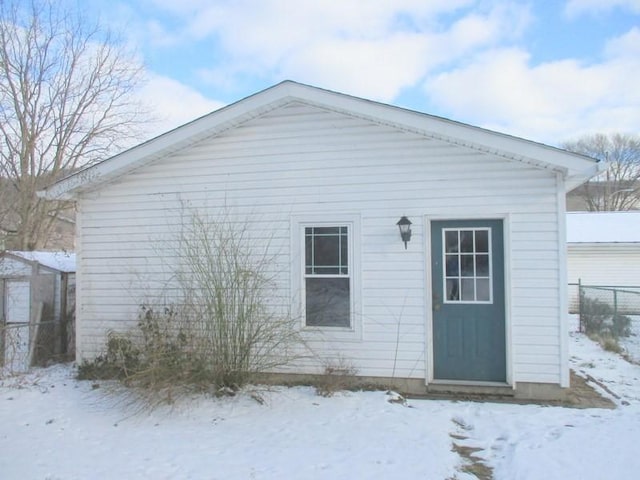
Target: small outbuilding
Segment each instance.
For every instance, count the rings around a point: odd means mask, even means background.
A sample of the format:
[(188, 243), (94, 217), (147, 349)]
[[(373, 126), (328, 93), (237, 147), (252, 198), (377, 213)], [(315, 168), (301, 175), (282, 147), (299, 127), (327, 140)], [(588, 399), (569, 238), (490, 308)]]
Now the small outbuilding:
[(0, 325), (0, 362), (7, 368), (13, 371), (22, 371), (35, 364), (41, 364), (52, 359), (66, 358), (69, 354), (73, 355), (75, 334), (73, 330), (75, 305), (75, 254), (63, 252), (21, 251), (5, 251), (0, 253), (0, 310), (2, 315)]
[(414, 111), (293, 82), (287, 80), (63, 179), (42, 193), (45, 197), (73, 199), (77, 202), (78, 301), (77, 350), (79, 359), (90, 359), (102, 353), (109, 330), (124, 331), (135, 324), (140, 304), (172, 286), (167, 264), (180, 261), (181, 251), (158, 244), (180, 230), (185, 208), (226, 220), (231, 228), (240, 223), (257, 248), (265, 248), (273, 261), (274, 307), (291, 313), (314, 356), (295, 361), (285, 370), (289, 375), (321, 373), (329, 360), (343, 359), (365, 380), (390, 384), (415, 393), (458, 389), (528, 397), (559, 397), (569, 385), (565, 224), (565, 194), (600, 171), (597, 161), (549, 146)]

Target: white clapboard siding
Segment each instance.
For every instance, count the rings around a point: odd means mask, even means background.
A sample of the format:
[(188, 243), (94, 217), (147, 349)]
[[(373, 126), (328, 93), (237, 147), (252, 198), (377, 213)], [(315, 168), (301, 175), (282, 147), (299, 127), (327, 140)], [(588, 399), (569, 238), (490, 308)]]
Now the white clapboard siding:
[[(627, 289), (639, 294), (624, 297), (622, 308), (630, 307), (635, 311), (638, 307), (640, 296), (640, 242), (635, 243), (568, 243), (567, 266), (569, 283), (574, 285), (569, 290), (569, 312), (579, 312), (579, 292), (575, 284), (581, 283), (582, 285), (597, 286), (636, 287)], [(601, 299), (605, 299), (608, 294), (604, 293)], [(589, 295), (598, 295), (593, 290)]]
[(630, 244), (617, 243), (601, 244), (568, 244), (568, 279), (571, 284), (580, 282), (585, 285), (634, 286), (640, 286), (640, 243)]
[(0, 258), (0, 278), (6, 278), (29, 277), (32, 273), (32, 268), (31, 263), (5, 256)]
[[(317, 358), (300, 360), (295, 370), (320, 373), (325, 359), (341, 355), (351, 360), (360, 375), (426, 378), (427, 306), (425, 219), (446, 217), (507, 218), (509, 245), (507, 255), (511, 265), (509, 296), (514, 381), (561, 382), (559, 327), (559, 247), (556, 173), (326, 110), (293, 104), (155, 161), (81, 197), (79, 204), (80, 239), (79, 350), (81, 358), (98, 354), (104, 347), (105, 331), (125, 329), (134, 324), (139, 304), (171, 297), (171, 269), (180, 259), (180, 248), (172, 240), (187, 212), (196, 209), (216, 217), (226, 213), (240, 223), (247, 223), (255, 249), (267, 248), (276, 261), (272, 268), (280, 288), (273, 303), (288, 309), (297, 282), (291, 277), (292, 251), (291, 217), (346, 215), (357, 217), (360, 225), (359, 248), (359, 300), (355, 313), (360, 327), (358, 335), (348, 338), (308, 335), (309, 346), (317, 352)], [(413, 237), (405, 251), (395, 223), (404, 214), (412, 220)]]

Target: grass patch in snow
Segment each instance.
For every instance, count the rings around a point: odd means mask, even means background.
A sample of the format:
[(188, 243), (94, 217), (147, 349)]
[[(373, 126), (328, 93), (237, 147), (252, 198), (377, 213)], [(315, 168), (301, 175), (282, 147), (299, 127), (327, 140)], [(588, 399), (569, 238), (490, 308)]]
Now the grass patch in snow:
[(479, 480), (493, 480), (493, 469), (484, 463), (482, 459), (475, 454), (483, 450), (482, 448), (465, 446), (455, 442), (452, 443), (452, 450), (458, 454), (462, 459), (463, 463), (460, 467), (460, 471), (474, 476)]
[(587, 333), (588, 337), (593, 341), (597, 343), (606, 351), (620, 354), (623, 350), (619, 343), (617, 338), (608, 334), (598, 333)]
[(485, 463), (483, 459), (476, 454), (485, 449), (466, 445), (463, 442), (468, 439), (467, 433), (473, 431), (473, 426), (461, 418), (456, 416), (451, 420), (456, 426), (459, 433), (450, 433), (449, 436), (453, 439), (452, 446), (452, 450), (458, 454), (462, 460), (462, 465), (458, 468), (462, 472), (473, 476), (480, 480), (493, 480), (493, 469)]

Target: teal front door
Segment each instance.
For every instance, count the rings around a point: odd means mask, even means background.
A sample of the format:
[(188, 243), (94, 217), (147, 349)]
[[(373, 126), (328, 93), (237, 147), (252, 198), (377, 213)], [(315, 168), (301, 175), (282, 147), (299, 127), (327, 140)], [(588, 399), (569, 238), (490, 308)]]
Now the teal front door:
[(449, 220), (431, 222), (433, 325), (433, 354), (434, 380), (497, 382), (506, 382), (505, 297), (503, 220)]

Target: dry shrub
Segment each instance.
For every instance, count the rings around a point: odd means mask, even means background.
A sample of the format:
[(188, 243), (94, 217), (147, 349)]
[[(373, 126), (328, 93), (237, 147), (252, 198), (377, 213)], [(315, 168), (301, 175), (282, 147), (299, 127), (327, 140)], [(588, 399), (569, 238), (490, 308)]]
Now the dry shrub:
[(188, 220), (182, 227), (177, 244), (182, 261), (173, 273), (179, 292), (173, 304), (166, 306), (142, 305), (139, 314), (137, 328), (124, 334), (110, 334), (106, 354), (80, 366), (80, 375), (85, 378), (98, 378), (102, 375), (123, 380), (126, 385), (141, 388), (147, 394), (155, 392), (151, 401), (156, 401), (158, 392), (171, 401), (181, 388), (230, 393), (248, 382), (254, 374), (266, 372), (291, 362), (302, 343), (296, 319), (270, 305), (275, 290), (271, 257), (267, 255), (268, 248), (257, 252), (248, 236), (246, 227), (241, 228), (227, 217), (217, 222), (195, 213), (184, 217)]
[(580, 318), (585, 330), (588, 335), (602, 335), (615, 338), (626, 337), (630, 335), (631, 331), (631, 320), (628, 316), (617, 313), (613, 307), (606, 303), (594, 298), (587, 297), (583, 295), (580, 301)]
[(356, 387), (357, 381), (356, 377), (357, 373), (357, 368), (348, 360), (342, 357), (335, 358), (326, 362), (322, 374), (318, 376), (316, 387), (316, 393), (321, 396), (326, 397), (331, 397), (337, 392), (343, 390), (352, 390)]
[(623, 352), (623, 349), (618, 342), (618, 338), (609, 334), (588, 334), (589, 338), (597, 343), (606, 351), (614, 352), (619, 354)]

